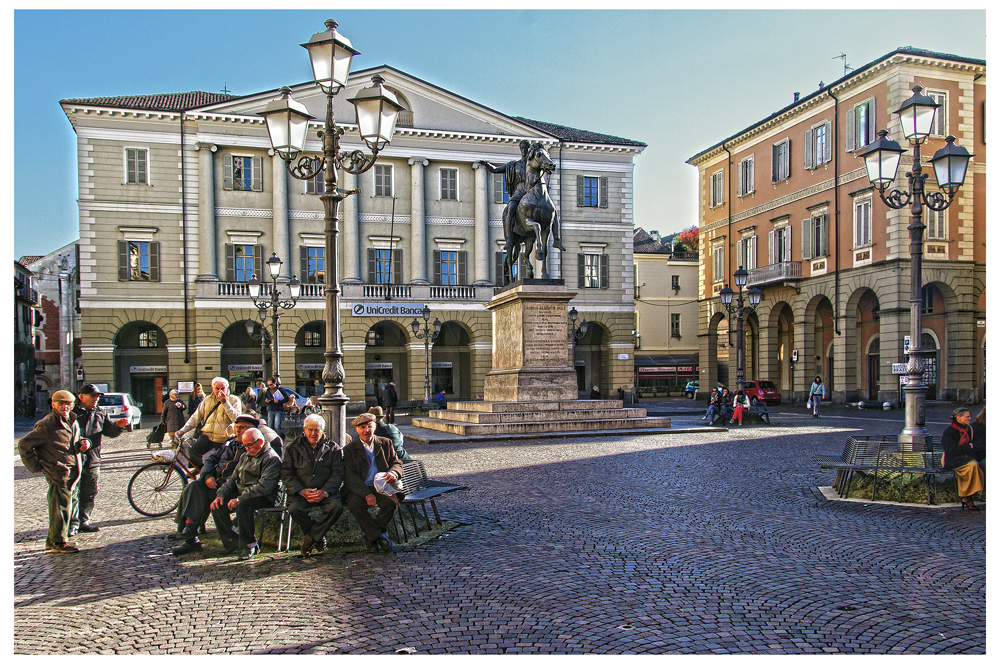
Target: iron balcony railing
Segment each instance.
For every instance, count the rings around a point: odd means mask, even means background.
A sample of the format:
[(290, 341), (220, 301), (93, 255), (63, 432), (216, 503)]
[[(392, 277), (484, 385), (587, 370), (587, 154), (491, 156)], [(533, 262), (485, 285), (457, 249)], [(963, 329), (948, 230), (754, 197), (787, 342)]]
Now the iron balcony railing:
[[(375, 284), (341, 283), (342, 298), (346, 300), (361, 301), (369, 300), (378, 301), (393, 300), (419, 302), (448, 301), (476, 301), (487, 302), (492, 296), (495, 289), (491, 286), (453, 286), (402, 284)], [(196, 297), (203, 299), (249, 299), (247, 282), (221, 282), (201, 282), (196, 285)], [(301, 289), (300, 300), (321, 300), (325, 298), (325, 284), (302, 284)], [(271, 297), (272, 284), (261, 284), (261, 297)], [(288, 297), (287, 284), (278, 283), (279, 294), (283, 299)]]
[(802, 278), (801, 271), (801, 263), (789, 261), (751, 269), (748, 277), (747, 286), (757, 286), (780, 281), (793, 280), (799, 280)]

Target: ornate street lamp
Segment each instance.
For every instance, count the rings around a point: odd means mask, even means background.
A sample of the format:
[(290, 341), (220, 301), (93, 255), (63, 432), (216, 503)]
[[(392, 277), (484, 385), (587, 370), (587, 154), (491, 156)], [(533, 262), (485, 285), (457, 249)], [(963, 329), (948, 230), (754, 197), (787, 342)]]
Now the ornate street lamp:
[[(294, 308), (300, 295), (301, 283), (294, 274), (288, 285), (291, 299), (283, 300), (279, 298), (277, 281), (279, 277), (282, 263), (275, 253), (266, 262), (271, 282), (270, 297), (262, 296), (262, 284), (254, 274), (248, 284), (249, 295), (260, 316), (261, 327), (269, 309), (272, 313), (272, 331), (271, 336), (273, 341), (272, 356), (273, 376), (280, 377), (278, 335), (280, 310)], [(252, 321), (248, 320), (246, 324), (248, 333), (253, 338), (257, 338), (252, 333)], [(264, 369), (262, 349), (262, 374)]]
[[(733, 275), (734, 282), (739, 290), (734, 292), (727, 283), (720, 292), (720, 299), (723, 306), (730, 315), (735, 315), (737, 319), (737, 356), (736, 393), (743, 389), (745, 378), (745, 343), (744, 320), (746, 315), (755, 310), (760, 303), (763, 291), (756, 287), (751, 287), (747, 293), (748, 304), (744, 304), (744, 288), (747, 284), (749, 273), (740, 265)], [(734, 294), (738, 295), (735, 303), (733, 303)]]
[(256, 332), (256, 325), (252, 319), (248, 319), (245, 324), (246, 330), (249, 337), (254, 340), (259, 340), (261, 343), (261, 374), (262, 380), (266, 378), (266, 349), (271, 337), (264, 324), (268, 310), (268, 307), (258, 307), (258, 314), (260, 321), (260, 333)]
[(291, 99), (289, 88), (281, 88), (281, 98), (270, 103), (261, 114), (265, 118), (274, 150), (284, 160), (291, 175), (299, 180), (309, 180), (323, 172), (325, 187), (320, 197), (324, 206), (326, 279), (325, 291), (326, 339), (325, 364), (323, 372), (324, 392), (317, 400), (325, 413), (331, 438), (341, 444), (345, 427), (344, 411), (349, 399), (343, 392), (344, 374), (340, 327), (340, 298), (338, 252), (338, 210), (340, 202), (360, 189), (346, 190), (338, 189), (338, 168), (353, 174), (364, 173), (375, 164), (378, 154), (390, 141), (399, 111), (404, 109), (393, 94), (382, 86), (384, 79), (377, 75), (372, 77), (373, 85), (360, 91), (350, 102), (355, 105), (359, 134), (372, 153), (368, 156), (360, 150), (340, 150), (340, 140), (346, 130), (336, 125), (332, 100), (347, 83), (352, 57), (359, 54), (348, 39), (336, 31), (337, 23), (331, 19), (325, 22), (326, 30), (316, 34), (302, 46), (308, 50), (315, 81), (327, 98), (326, 116), (323, 129), (319, 134), (323, 144), (322, 160), (306, 154), (293, 163), (304, 149), (308, 123), (311, 118), (302, 104)]
[(428, 323), (431, 311), (426, 304), (422, 311), (422, 317), (424, 321), (423, 330), (421, 331), (420, 323), (415, 317), (411, 323), (411, 329), (416, 339), (423, 339), (425, 347), (425, 391), (424, 406), (427, 407), (431, 405), (430, 386), (430, 342), (438, 337), (441, 330), (442, 324), (438, 318), (435, 318), (432, 330)]
[(570, 325), (571, 331), (571, 337), (575, 348), (579, 340), (581, 340), (586, 334), (590, 325), (584, 318), (578, 327), (576, 324), (578, 313), (574, 306), (569, 312)]
[(964, 181), (972, 155), (964, 148), (955, 144), (955, 136), (946, 137), (946, 145), (935, 153), (931, 160), (940, 191), (925, 191), (925, 180), (930, 176), (922, 172), (921, 147), (931, 133), (938, 104), (929, 96), (922, 94), (923, 87), (917, 85), (912, 88), (913, 96), (903, 102), (895, 113), (899, 118), (903, 135), (913, 148), (913, 164), (908, 176), (908, 189), (887, 191), (895, 180), (900, 160), (905, 151), (897, 142), (887, 139), (888, 133), (885, 129), (878, 131), (878, 139), (863, 152), (869, 179), (886, 205), (898, 210), (910, 205), (912, 221), (907, 228), (910, 233), (911, 278), (910, 299), (910, 348), (907, 366), (907, 385), (903, 388), (905, 396), (905, 426), (899, 437), (900, 442), (928, 443), (929, 433), (925, 425), (925, 402), (927, 386), (923, 381), (925, 367), (922, 340), (922, 278), (923, 232), (926, 227), (922, 220), (924, 204), (933, 211), (941, 211), (949, 207)]

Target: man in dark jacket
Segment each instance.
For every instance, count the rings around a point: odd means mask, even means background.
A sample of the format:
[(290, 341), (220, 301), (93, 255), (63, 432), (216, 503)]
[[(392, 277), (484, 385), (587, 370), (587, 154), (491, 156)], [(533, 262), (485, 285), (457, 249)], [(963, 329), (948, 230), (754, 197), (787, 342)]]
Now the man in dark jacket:
[(99, 527), (89, 523), (98, 489), (100, 471), (102, 436), (117, 437), (128, 424), (128, 418), (124, 417), (116, 421), (111, 420), (105, 411), (98, 407), (98, 402), (103, 393), (91, 382), (81, 387), (76, 405), (72, 411), (76, 416), (76, 421), (82, 436), (90, 441), (90, 448), (83, 456), (83, 466), (79, 481), (76, 486), (76, 494), (73, 505), (68, 536), (72, 538), (79, 532), (97, 532)]
[(403, 435), (399, 429), (393, 424), (386, 423), (384, 418), (382, 409), (379, 407), (372, 407), (367, 411), (376, 417), (376, 422), (375, 435), (381, 437), (390, 439), (398, 457), (403, 463), (412, 459), (403, 447)]
[(76, 553), (80, 550), (67, 538), (75, 488), (82, 468), (81, 454), (89, 448), (90, 441), (82, 437), (72, 410), (75, 402), (75, 397), (70, 391), (60, 390), (52, 395), (52, 411), (35, 425), (34, 429), (19, 440), (19, 452), (27, 468), (32, 472), (43, 472), (49, 484), (48, 497), (49, 525), (45, 550), (55, 553)]
[(282, 425), (284, 417), (284, 407), (290, 400), (294, 401), (291, 391), (281, 386), (280, 378), (276, 376), (268, 379), (267, 388), (263, 391), (262, 396), (258, 396), (258, 400), (266, 412), (266, 425), (276, 431), (284, 440), (285, 434)]
[(173, 555), (180, 555), (203, 550), (197, 535), (206, 522), (210, 512), (209, 506), (216, 495), (217, 490), (231, 477), (239, 460), (245, 452), (241, 439), (244, 433), (258, 424), (257, 418), (247, 413), (238, 417), (233, 426), (235, 435), (219, 448), (208, 454), (204, 459), (199, 478), (185, 486), (178, 512), (178, 520), (179, 538), (184, 540), (183, 544), (171, 550)]
[[(402, 476), (402, 465), (397, 456), (390, 440), (375, 435), (375, 416), (369, 413), (364, 413), (351, 422), (359, 434), (344, 449), (344, 495), (347, 506), (363, 531), (369, 551), (381, 550), (388, 553), (392, 550), (393, 544), (386, 534), (386, 528), (399, 506), (399, 494), (387, 495), (375, 489), (376, 475), (384, 474), (384, 479), (389, 483), (397, 482)], [(374, 519), (369, 513), (368, 508), (377, 506), (380, 510)]]
[(326, 546), (325, 534), (343, 513), (340, 491), (343, 474), (342, 450), (324, 435), (326, 423), (322, 415), (310, 414), (304, 419), (303, 434), (287, 446), (282, 463), (281, 476), (287, 497), (287, 508), (290, 515), (303, 533), (301, 556), (308, 557), (312, 546), (321, 552)]
[[(247, 560), (260, 551), (255, 535), (254, 518), (255, 510), (274, 505), (281, 471), (281, 459), (268, 443), (259, 429), (249, 428), (240, 439), (247, 452), (238, 460), (232, 476), (217, 490), (217, 496), (210, 505), (220, 537), (227, 551), (243, 550), (239, 559)], [(236, 512), (239, 532), (234, 531), (231, 515)]]
[(386, 422), (394, 424), (395, 420), (395, 409), (398, 404), (399, 398), (393, 381), (390, 381), (384, 391), (384, 403), (386, 410)]

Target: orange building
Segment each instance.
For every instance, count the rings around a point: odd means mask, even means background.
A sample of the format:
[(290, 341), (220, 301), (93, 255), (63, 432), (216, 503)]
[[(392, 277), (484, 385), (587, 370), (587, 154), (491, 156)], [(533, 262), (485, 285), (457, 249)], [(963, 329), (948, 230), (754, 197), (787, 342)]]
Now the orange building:
[[(764, 291), (760, 306), (746, 318), (746, 379), (772, 380), (779, 385), (784, 399), (805, 399), (811, 381), (819, 374), (835, 403), (874, 399), (899, 402), (899, 379), (890, 365), (904, 361), (903, 346), (910, 329), (910, 207), (897, 211), (886, 205), (868, 179), (861, 153), (883, 127), (906, 150), (893, 187), (906, 191), (912, 152), (893, 113), (918, 84), (939, 103), (933, 134), (921, 152), (927, 161), (950, 134), (974, 155), (964, 185), (949, 208), (939, 213), (925, 208), (923, 275), (922, 344), (928, 355), (925, 379), (928, 400), (981, 400), (985, 398), (985, 259), (986, 161), (985, 129), (986, 61), (902, 47), (801, 98), (796, 92), (794, 103), (688, 159), (699, 171), (700, 283), (699, 322), (700, 377), (705, 385), (718, 380), (733, 387), (736, 373), (735, 332), (718, 295), (740, 265), (749, 271), (748, 284)], [(929, 164), (928, 192), (937, 189)]]

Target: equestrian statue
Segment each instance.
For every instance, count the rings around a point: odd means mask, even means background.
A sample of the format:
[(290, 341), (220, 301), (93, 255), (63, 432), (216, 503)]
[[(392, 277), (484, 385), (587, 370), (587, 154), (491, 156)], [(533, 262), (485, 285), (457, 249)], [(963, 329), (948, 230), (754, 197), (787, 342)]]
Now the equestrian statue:
[[(548, 279), (547, 259), (549, 235), (553, 240), (553, 247), (566, 251), (562, 243), (557, 211), (549, 195), (545, 176), (555, 170), (555, 165), (544, 146), (539, 142), (532, 143), (523, 139), (519, 144), (522, 155), (520, 159), (511, 161), (502, 166), (495, 166), (485, 161), (481, 162), (490, 173), (504, 173), (509, 201), (504, 210), (502, 219), (505, 241), (505, 255), (503, 275), (504, 285), (512, 283), (513, 268), (517, 263), (523, 244), (525, 254), (530, 255), (534, 244), (539, 243), (534, 257), (542, 263), (542, 279)], [(524, 266), (524, 278), (533, 278), (533, 262), (527, 259)]]

